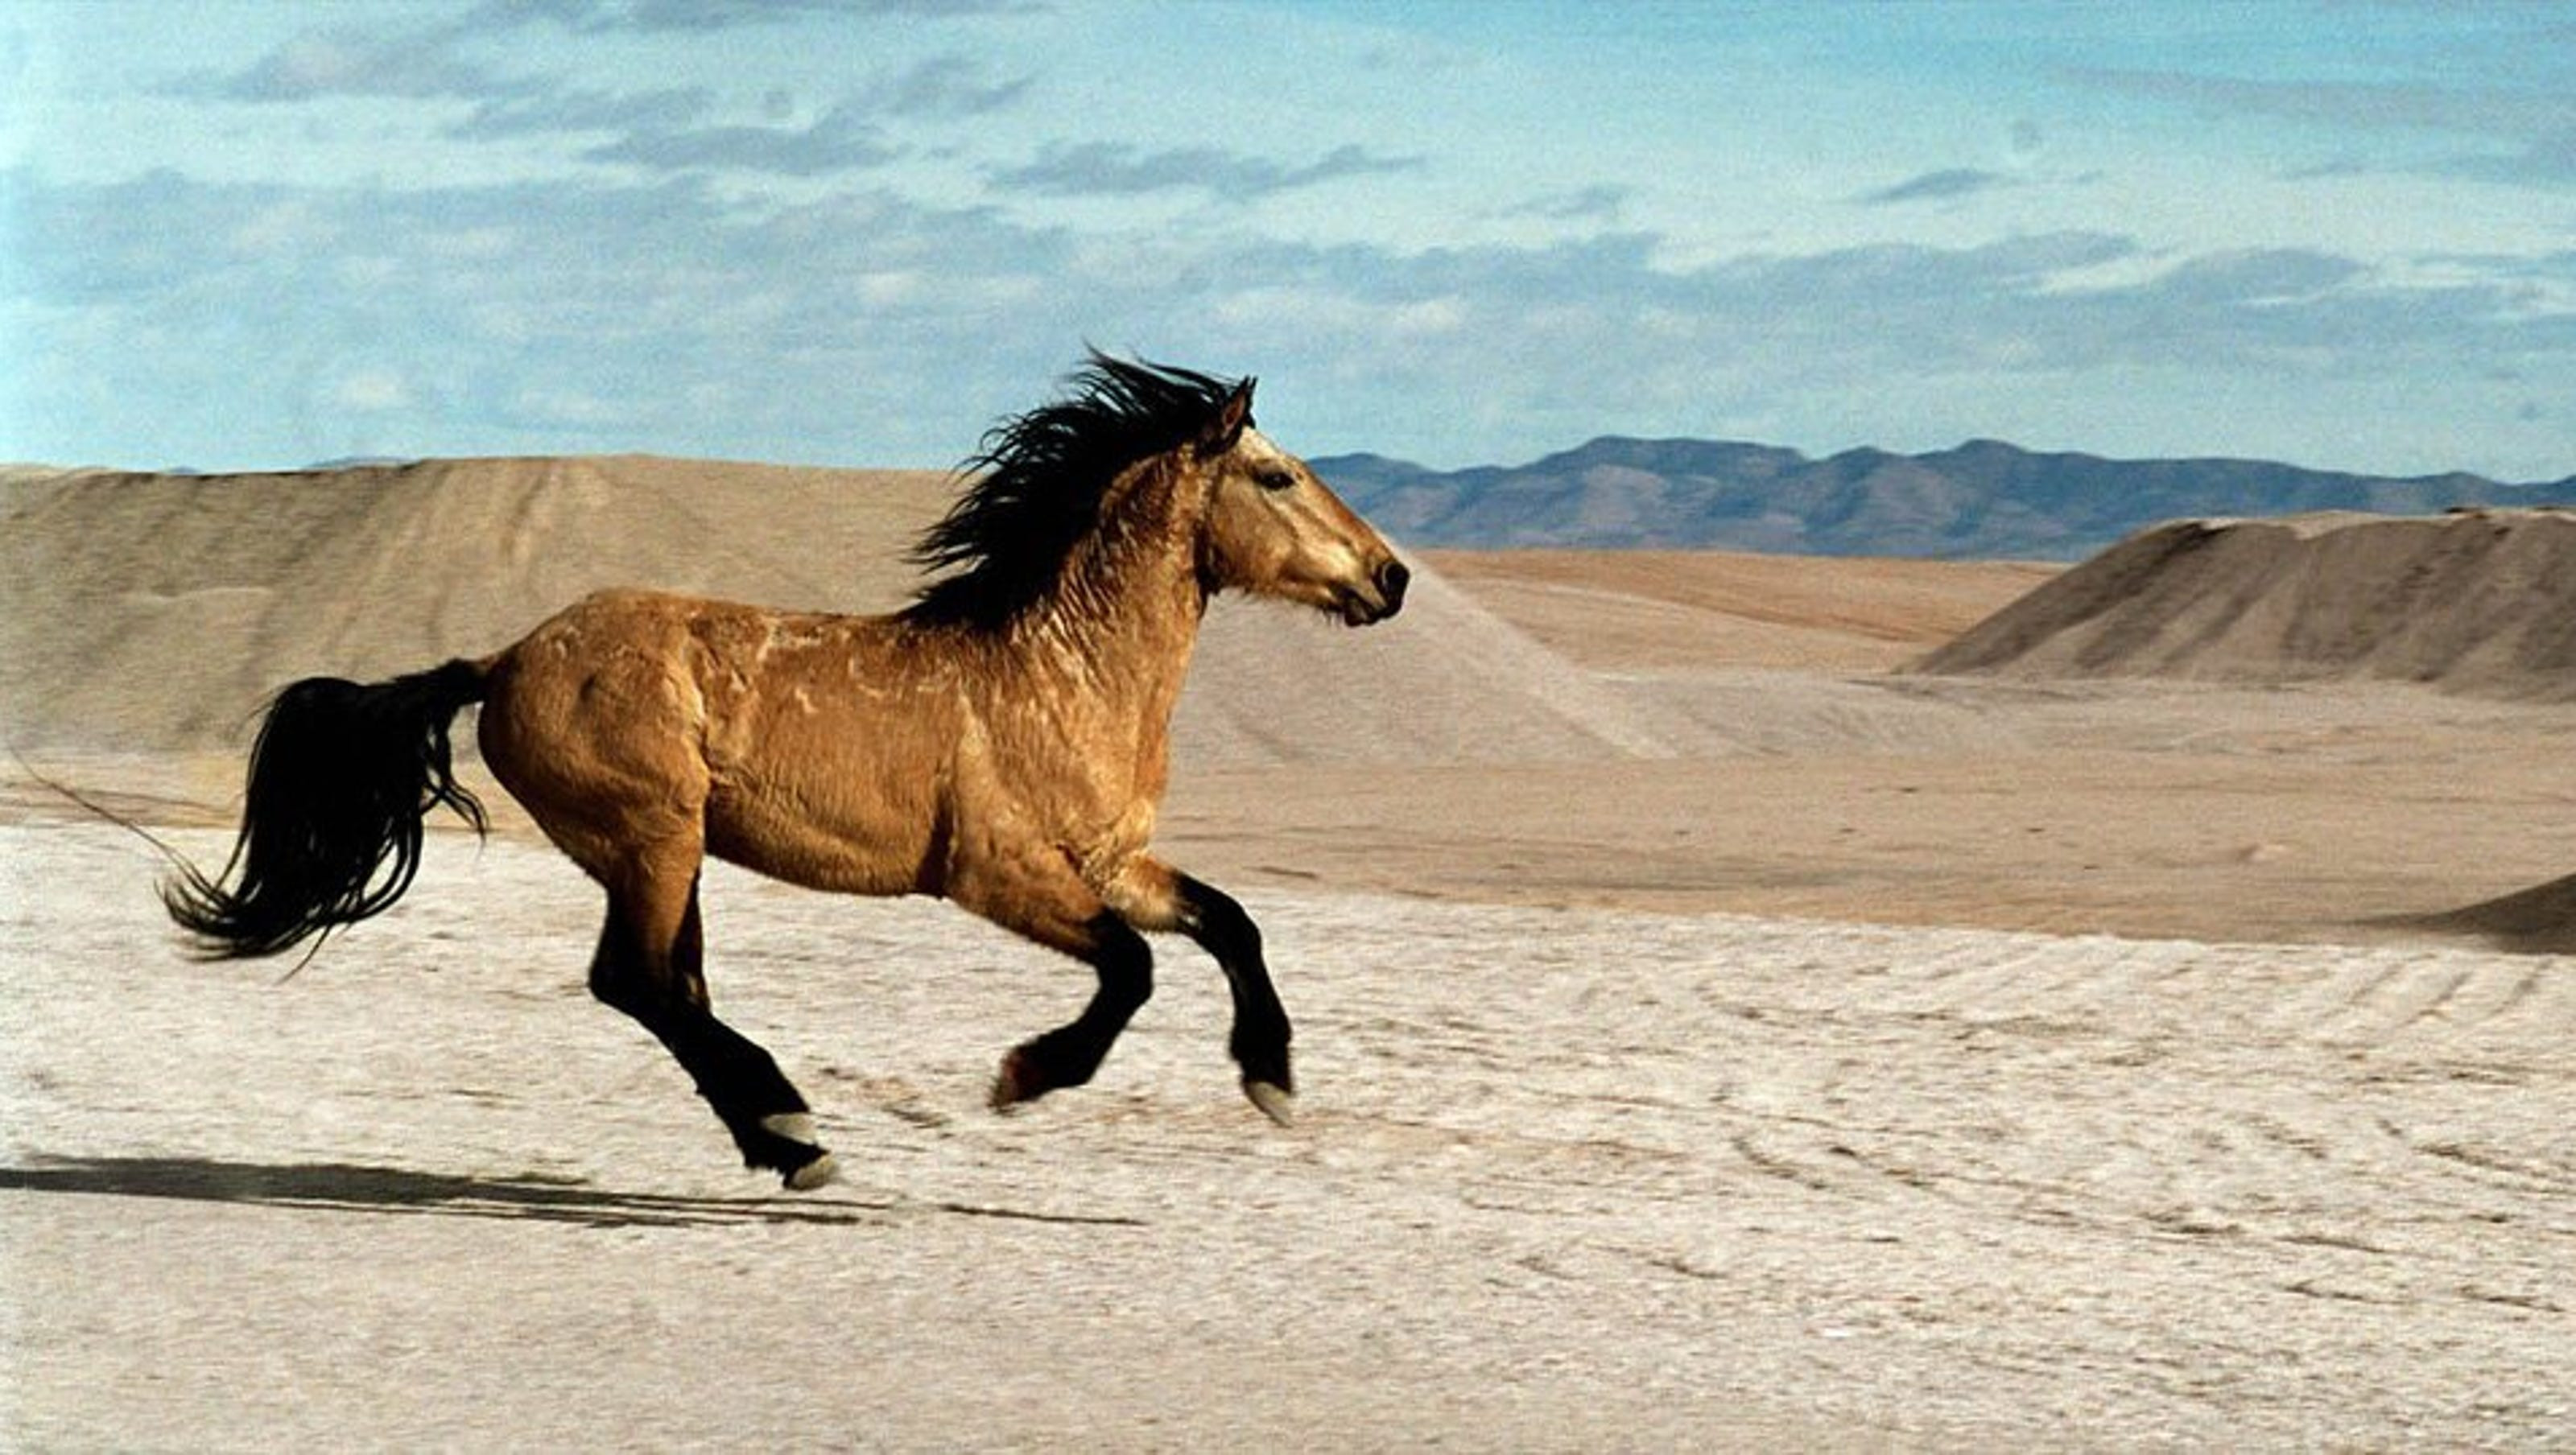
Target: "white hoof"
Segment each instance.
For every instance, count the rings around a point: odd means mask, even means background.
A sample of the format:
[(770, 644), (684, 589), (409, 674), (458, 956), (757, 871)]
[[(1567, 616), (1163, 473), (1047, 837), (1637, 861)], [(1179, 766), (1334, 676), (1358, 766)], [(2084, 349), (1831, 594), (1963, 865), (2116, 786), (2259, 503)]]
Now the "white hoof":
[(1256, 1080), (1243, 1083), (1246, 1097), (1265, 1115), (1280, 1127), (1294, 1126), (1294, 1101), (1291, 1093), (1272, 1083)]
[(827, 1151), (784, 1177), (784, 1185), (789, 1191), (806, 1192), (818, 1189), (836, 1180), (838, 1175), (836, 1158)]
[(821, 1149), (813, 1117), (809, 1112), (771, 1114), (763, 1118), (759, 1125), (763, 1132), (803, 1147), (812, 1148), (819, 1155), (782, 1175), (783, 1186), (792, 1191), (811, 1191), (832, 1182), (837, 1176), (837, 1163), (830, 1153)]

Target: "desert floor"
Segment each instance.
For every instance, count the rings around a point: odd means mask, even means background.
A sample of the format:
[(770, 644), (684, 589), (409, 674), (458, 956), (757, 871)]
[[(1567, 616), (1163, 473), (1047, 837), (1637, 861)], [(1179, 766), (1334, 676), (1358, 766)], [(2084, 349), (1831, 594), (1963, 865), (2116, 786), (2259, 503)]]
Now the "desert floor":
[[(1918, 679), (1889, 670), (2040, 578), (2043, 570), (1650, 557), (1440, 557), (1442, 576), (1651, 715), (1692, 751), (1529, 762), (1183, 767), (1163, 821), (1167, 855), (1238, 894), (1262, 923), (1299, 1034), (1300, 1120), (1276, 1130), (1233, 1090), (1218, 977), (1185, 942), (1165, 946), (1157, 994), (1093, 1086), (999, 1117), (981, 1104), (997, 1056), (1080, 1005), (1087, 976), (935, 903), (833, 900), (718, 869), (708, 879), (710, 970), (720, 1012), (769, 1046), (814, 1101), (845, 1180), (793, 1197), (740, 1170), (675, 1066), (582, 990), (596, 894), (525, 830), (439, 835), (413, 896), (302, 967), (191, 963), (158, 916), (154, 851), (8, 769), (0, 825), (0, 1444), (29, 1449), (582, 1448), (2553, 1448), (2576, 1430), (2576, 967), (2562, 879), (2576, 869), (2576, 713), (2394, 688)], [(54, 755), (41, 766), (219, 863), (231, 762)]]

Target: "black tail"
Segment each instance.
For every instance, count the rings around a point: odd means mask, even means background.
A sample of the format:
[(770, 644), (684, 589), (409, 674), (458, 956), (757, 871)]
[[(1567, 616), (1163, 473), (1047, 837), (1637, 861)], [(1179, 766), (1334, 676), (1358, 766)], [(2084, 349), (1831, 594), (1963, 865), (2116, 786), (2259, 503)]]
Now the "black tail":
[(476, 664), (458, 659), (433, 670), (370, 685), (332, 678), (307, 678), (281, 690), (266, 714), (250, 757), (242, 831), (221, 877), (212, 880), (186, 863), (161, 889), (173, 920), (196, 935), (208, 956), (231, 958), (271, 955), (381, 912), (405, 892), (418, 869), (426, 814), (442, 803), (482, 832), (486, 822), (480, 802), (456, 781), (451, 765), (449, 722), (463, 706), (483, 699), (486, 681)]

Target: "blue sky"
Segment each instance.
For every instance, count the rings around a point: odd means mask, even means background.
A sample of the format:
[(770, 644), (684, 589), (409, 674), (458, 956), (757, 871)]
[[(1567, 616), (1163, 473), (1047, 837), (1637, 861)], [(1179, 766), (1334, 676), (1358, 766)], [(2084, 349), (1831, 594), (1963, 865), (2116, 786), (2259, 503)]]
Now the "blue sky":
[(339, 456), (631, 451), (850, 465), (952, 465), (994, 418), (1045, 399), (1086, 343), (1263, 380), (1264, 427), (1303, 454), (1372, 450), (1438, 466), (1517, 462), (1606, 433), (1742, 438), (1808, 450), (1941, 448), (1975, 436), (2118, 455), (2233, 454), (2392, 474), (2463, 468), (2517, 481), (2576, 475), (2576, 7), (2545, 4), (2161, 4), (1077, 3), (1073, 0), (524, 0), (303, 4), (19, 0), (0, 11), (0, 460), (274, 468)]

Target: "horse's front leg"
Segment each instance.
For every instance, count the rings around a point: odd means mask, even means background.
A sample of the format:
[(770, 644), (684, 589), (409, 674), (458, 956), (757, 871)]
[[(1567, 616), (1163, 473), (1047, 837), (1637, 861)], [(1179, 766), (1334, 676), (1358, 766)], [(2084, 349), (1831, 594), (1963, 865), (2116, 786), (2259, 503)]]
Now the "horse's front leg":
[(961, 906), (1018, 934), (1090, 964), (1099, 979), (1096, 991), (1081, 1014), (1072, 1021), (1022, 1043), (1006, 1055), (989, 1095), (993, 1108), (1001, 1110), (1088, 1082), (1152, 989), (1152, 954), (1143, 936), (1078, 878), (1069, 864), (1044, 854), (1015, 863), (980, 868), (950, 884), (949, 896)]
[(1228, 1046), (1241, 1071), (1244, 1092), (1257, 1108), (1283, 1127), (1291, 1122), (1294, 1086), (1290, 1062), (1291, 1025), (1268, 972), (1260, 930), (1240, 904), (1228, 894), (1156, 860), (1141, 859), (1131, 864), (1113, 889), (1112, 904), (1137, 929), (1185, 933), (1218, 961), (1231, 991), (1235, 1016)]

